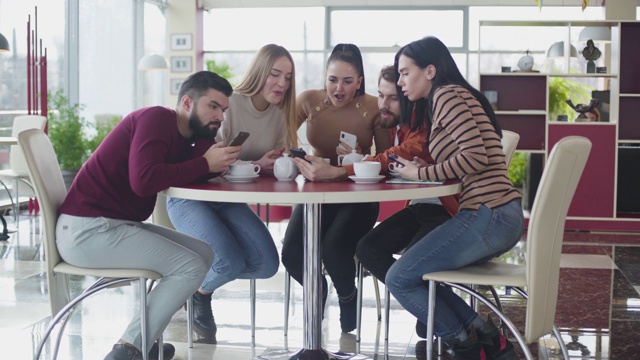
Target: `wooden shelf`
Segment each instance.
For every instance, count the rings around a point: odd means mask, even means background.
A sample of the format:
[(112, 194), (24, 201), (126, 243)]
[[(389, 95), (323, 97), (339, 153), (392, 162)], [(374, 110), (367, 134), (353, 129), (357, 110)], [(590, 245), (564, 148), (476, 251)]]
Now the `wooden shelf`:
[(497, 115), (546, 115), (546, 111), (544, 110), (524, 110), (510, 111), (496, 110), (495, 113)]
[[(558, 73), (532, 73), (520, 72), (498, 73), (480, 73), (480, 91), (498, 91), (496, 116), (501, 128), (519, 133), (520, 140), (516, 151), (548, 155), (559, 140), (567, 136), (585, 136), (592, 142), (592, 150), (568, 213), (566, 229), (640, 231), (640, 217), (621, 219), (620, 211), (630, 211), (618, 204), (620, 197), (627, 199), (637, 196), (640, 190), (632, 186), (621, 193), (615, 180), (628, 179), (626, 171), (631, 171), (640, 178), (640, 173), (635, 166), (620, 168), (620, 155), (626, 144), (639, 148), (625, 164), (636, 164), (640, 159), (640, 78), (640, 67), (637, 61), (640, 57), (640, 21), (480, 21), (479, 62), (483, 63), (483, 54), (493, 55), (486, 58), (492, 66), (503, 57), (511, 59), (516, 51), (512, 48), (502, 50), (499, 37), (491, 40), (483, 47), (483, 28), (487, 27), (486, 35), (508, 31), (508, 27), (522, 27), (521, 31), (528, 34), (545, 33), (549, 29), (531, 28), (527, 27), (546, 27), (552, 30), (565, 33), (564, 38), (558, 38), (574, 45), (578, 43), (576, 27), (593, 26), (605, 26), (613, 28), (610, 49), (605, 55), (608, 73), (568, 73), (564, 70)], [(590, 94), (594, 97), (608, 93), (609, 122), (586, 123), (582, 122), (549, 120), (549, 85), (552, 80), (589, 84), (597, 94)], [(565, 69), (570, 65), (570, 57), (564, 56)], [(640, 205), (632, 205), (633, 211), (640, 211)]]
[(617, 74), (605, 73), (574, 73), (566, 74), (554, 73), (550, 73), (547, 75), (551, 77), (572, 78), (617, 78), (618, 76)]

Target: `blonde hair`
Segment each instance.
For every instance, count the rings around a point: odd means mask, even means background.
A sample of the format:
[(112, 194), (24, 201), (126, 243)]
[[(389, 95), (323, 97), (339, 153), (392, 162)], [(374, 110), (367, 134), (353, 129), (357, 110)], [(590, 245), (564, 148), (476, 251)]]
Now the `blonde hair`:
[(295, 118), (296, 99), (295, 82), (295, 64), (291, 55), (288, 50), (281, 46), (273, 44), (267, 44), (258, 50), (251, 62), (248, 70), (238, 85), (236, 86), (235, 91), (241, 94), (249, 97), (260, 93), (265, 85), (267, 80), (276, 61), (280, 58), (284, 56), (288, 58), (292, 65), (292, 74), (289, 88), (286, 92), (283, 100), (279, 105), (280, 109), (284, 112), (286, 118), (287, 130), (287, 147), (298, 147), (297, 130), (297, 126)]

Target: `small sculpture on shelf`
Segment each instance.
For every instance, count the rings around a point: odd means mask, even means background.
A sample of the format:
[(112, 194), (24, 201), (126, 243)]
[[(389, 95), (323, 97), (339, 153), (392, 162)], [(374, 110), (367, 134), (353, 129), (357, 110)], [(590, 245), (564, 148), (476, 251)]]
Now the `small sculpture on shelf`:
[(530, 52), (528, 49), (525, 53), (525, 55), (520, 58), (517, 64), (520, 71), (525, 72), (531, 72), (534, 64), (534, 60), (532, 56), (531, 57)]
[(596, 73), (595, 61), (600, 58), (601, 52), (594, 44), (593, 40), (587, 40), (587, 46), (583, 49), (582, 54), (587, 61), (587, 73)]
[(580, 104), (574, 105), (572, 100), (566, 100), (567, 104), (575, 111), (579, 113), (578, 117), (574, 120), (577, 122), (600, 122), (600, 115), (597, 107), (601, 101), (598, 99), (593, 99), (593, 97), (588, 105), (584, 104)]

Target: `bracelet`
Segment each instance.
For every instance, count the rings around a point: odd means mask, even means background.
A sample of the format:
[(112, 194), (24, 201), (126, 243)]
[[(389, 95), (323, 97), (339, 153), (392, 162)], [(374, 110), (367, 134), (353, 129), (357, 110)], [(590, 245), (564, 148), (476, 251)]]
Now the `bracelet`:
[(418, 168), (418, 180), (421, 181), (422, 181), (421, 176), (421, 168)]

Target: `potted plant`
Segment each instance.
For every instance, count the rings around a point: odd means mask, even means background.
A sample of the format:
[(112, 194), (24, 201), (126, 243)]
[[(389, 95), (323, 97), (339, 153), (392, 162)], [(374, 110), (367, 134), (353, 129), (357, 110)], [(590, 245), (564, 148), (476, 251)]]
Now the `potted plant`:
[[(68, 98), (64, 94), (63, 90), (59, 90), (48, 93), (48, 135), (58, 159), (67, 187), (69, 187), (78, 171), (91, 154), (120, 119), (116, 116), (107, 123), (96, 126), (80, 115), (84, 105), (70, 103)], [(95, 131), (95, 135), (91, 135)]]

